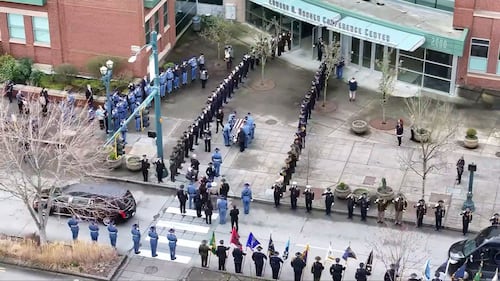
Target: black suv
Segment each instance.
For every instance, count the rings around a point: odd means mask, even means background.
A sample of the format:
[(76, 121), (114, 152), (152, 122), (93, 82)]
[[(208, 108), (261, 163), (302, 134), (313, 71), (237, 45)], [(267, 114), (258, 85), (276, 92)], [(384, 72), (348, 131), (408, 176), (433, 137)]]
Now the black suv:
[[(50, 214), (68, 216), (74, 215), (83, 220), (96, 220), (101, 222), (107, 226), (112, 220), (117, 223), (126, 221), (135, 215), (136, 209), (136, 202), (131, 192), (123, 187), (110, 185), (107, 182), (106, 185), (100, 186), (97, 184), (76, 184), (60, 189), (59, 188), (54, 191)], [(36, 211), (41, 201), (44, 204), (48, 198), (48, 192), (40, 197), (35, 198), (33, 205)]]

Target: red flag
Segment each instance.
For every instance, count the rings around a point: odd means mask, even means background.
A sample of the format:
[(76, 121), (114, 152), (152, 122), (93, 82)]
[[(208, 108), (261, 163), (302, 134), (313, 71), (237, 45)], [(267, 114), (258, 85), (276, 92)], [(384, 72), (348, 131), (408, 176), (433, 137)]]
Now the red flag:
[(241, 251), (242, 247), (242, 245), (239, 241), (239, 234), (237, 232), (236, 228), (233, 227), (231, 234), (230, 240), (230, 244), (233, 245), (235, 246), (233, 247), (238, 247)]

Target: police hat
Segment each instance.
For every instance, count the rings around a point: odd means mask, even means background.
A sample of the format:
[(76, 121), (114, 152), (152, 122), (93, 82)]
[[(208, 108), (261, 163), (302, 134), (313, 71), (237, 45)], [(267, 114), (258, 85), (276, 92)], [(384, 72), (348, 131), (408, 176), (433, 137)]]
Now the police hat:
[(297, 185), (297, 183), (298, 182), (294, 181), (293, 180), (292, 185)]
[(251, 185), (249, 183), (245, 183), (244, 185), (245, 187), (249, 187)]
[(298, 257), (301, 256), (301, 252), (297, 252), (294, 254)]
[(316, 256), (315, 259), (316, 261), (320, 261), (321, 259), (321, 257), (320, 256)]
[(150, 229), (151, 230), (155, 230), (155, 226), (151, 226)]
[(263, 248), (260, 246), (258, 246), (257, 249), (259, 251), (261, 251)]
[(336, 258), (335, 260), (337, 263), (340, 262), (340, 258)]
[(179, 188), (182, 189), (184, 189), (184, 185), (182, 183)]
[(278, 251), (274, 251), (274, 253), (273, 254), (277, 256), (279, 255), (279, 252)]
[(171, 228), (169, 229), (169, 233), (174, 233), (175, 231), (175, 229)]
[(438, 203), (444, 203), (444, 201), (443, 200), (439, 200)]

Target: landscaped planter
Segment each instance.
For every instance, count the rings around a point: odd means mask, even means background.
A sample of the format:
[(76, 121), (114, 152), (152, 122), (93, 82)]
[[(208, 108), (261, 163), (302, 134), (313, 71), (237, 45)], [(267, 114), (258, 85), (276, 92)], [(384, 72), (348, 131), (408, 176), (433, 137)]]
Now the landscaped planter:
[(382, 178), (380, 187), (378, 187), (376, 192), (377, 198), (385, 199), (385, 200), (389, 201), (393, 199), (395, 194), (394, 193), (393, 189), (391, 187), (387, 186), (386, 179), (384, 178)]
[(414, 129), (414, 135), (415, 141), (420, 142), (424, 142), (424, 143), (429, 141), (430, 137), (430, 133), (428, 130), (421, 128), (419, 129)]
[(349, 194), (351, 193), (351, 189), (348, 184), (341, 183), (335, 187), (334, 192), (335, 197), (339, 199), (346, 199)]
[(141, 160), (142, 159), (138, 156), (134, 155), (128, 155), (125, 160), (126, 166), (128, 170), (136, 172), (136, 171), (140, 171), (142, 167)]
[(464, 147), (471, 149), (477, 148), (479, 144), (479, 143), (477, 135), (477, 131), (474, 129), (470, 128), (468, 129), (467, 130), (466, 135), (463, 142), (464, 143)]
[(366, 121), (362, 120), (353, 120), (351, 124), (351, 129), (354, 133), (359, 135), (364, 134), (368, 131), (368, 124)]
[(117, 169), (121, 167), (123, 162), (123, 157), (121, 156), (119, 156), (115, 159), (111, 159), (111, 158), (109, 155), (106, 160), (107, 164), (110, 169)]

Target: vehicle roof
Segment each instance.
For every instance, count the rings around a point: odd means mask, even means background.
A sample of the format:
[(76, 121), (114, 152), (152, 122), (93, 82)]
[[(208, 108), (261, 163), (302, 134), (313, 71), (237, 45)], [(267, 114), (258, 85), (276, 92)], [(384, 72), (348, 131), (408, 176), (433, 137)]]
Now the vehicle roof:
[(105, 183), (79, 183), (77, 184), (69, 185), (63, 189), (63, 193), (65, 194), (77, 192), (83, 192), (100, 196), (113, 197), (122, 197), (127, 193), (128, 189), (119, 185), (115, 184)]

